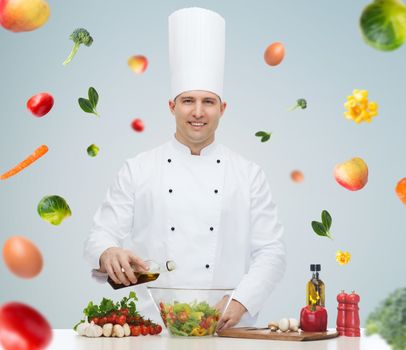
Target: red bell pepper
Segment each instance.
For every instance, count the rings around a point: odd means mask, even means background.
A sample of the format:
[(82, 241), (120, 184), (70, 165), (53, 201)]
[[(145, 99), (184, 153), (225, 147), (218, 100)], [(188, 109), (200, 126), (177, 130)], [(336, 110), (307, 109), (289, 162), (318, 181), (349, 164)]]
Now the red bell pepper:
[(303, 307), (300, 314), (300, 327), (303, 331), (314, 332), (322, 332), (327, 330), (327, 310), (321, 306), (315, 305), (308, 305)]

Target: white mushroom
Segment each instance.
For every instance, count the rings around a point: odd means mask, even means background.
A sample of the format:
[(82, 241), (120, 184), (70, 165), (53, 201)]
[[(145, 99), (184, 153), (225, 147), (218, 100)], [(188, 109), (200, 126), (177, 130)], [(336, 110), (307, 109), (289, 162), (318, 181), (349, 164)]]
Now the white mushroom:
[(268, 327), (271, 331), (277, 331), (279, 328), (278, 322), (274, 321), (270, 321), (272, 322), (269, 322)]
[(85, 322), (81, 323), (77, 326), (76, 330), (78, 334), (78, 335), (83, 336), (85, 335), (85, 332), (88, 326), (90, 326), (90, 322), (89, 324), (86, 320)]
[(111, 323), (107, 323), (103, 325), (103, 336), (108, 337), (110, 337), (112, 335), (113, 329), (113, 324)]
[(124, 336), (130, 336), (131, 332), (129, 325), (126, 322), (123, 326), (124, 334)]
[(279, 329), (283, 332), (285, 332), (289, 330), (289, 319), (285, 318), (281, 319), (278, 323), (279, 325)]
[(91, 322), (91, 324), (86, 328), (85, 332), (85, 336), (90, 337), (100, 337), (103, 333), (103, 328), (97, 325), (93, 323), (95, 322)]
[(124, 337), (124, 330), (122, 326), (118, 324), (117, 324), (113, 326), (113, 331), (112, 336), (115, 337), (120, 337), (118, 338)]
[(299, 322), (298, 320), (293, 318), (289, 318), (289, 330), (297, 332), (299, 328)]

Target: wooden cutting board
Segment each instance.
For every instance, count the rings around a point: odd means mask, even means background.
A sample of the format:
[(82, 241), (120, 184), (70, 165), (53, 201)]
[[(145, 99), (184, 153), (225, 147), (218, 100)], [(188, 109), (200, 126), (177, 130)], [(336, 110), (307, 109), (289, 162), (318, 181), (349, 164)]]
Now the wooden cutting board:
[(217, 336), (224, 337), (240, 338), (257, 339), (279, 340), (290, 341), (307, 341), (329, 339), (337, 337), (339, 335), (337, 331), (315, 332), (305, 332), (301, 331), (295, 332), (290, 331), (286, 332), (272, 332), (268, 329), (252, 327), (242, 327), (240, 328), (230, 328), (219, 332)]

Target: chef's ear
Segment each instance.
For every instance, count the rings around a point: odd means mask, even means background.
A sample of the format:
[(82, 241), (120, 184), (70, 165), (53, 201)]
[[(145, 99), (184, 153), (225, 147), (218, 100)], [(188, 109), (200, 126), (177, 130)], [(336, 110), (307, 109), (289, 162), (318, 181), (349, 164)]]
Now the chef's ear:
[(175, 103), (175, 101), (173, 100), (169, 100), (169, 103), (168, 101), (169, 108), (172, 114), (174, 115), (175, 111), (174, 113)]
[(227, 106), (227, 103), (225, 102), (221, 102), (220, 107), (220, 117), (223, 116), (225, 110)]

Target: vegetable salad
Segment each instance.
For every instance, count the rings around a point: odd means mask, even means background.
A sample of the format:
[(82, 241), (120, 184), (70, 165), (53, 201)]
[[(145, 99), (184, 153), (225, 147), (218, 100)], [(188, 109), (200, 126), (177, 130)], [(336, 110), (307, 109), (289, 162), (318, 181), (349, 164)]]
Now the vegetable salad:
[(175, 301), (173, 304), (168, 304), (160, 303), (160, 312), (163, 320), (166, 326), (172, 335), (179, 336), (204, 336), (213, 335), (220, 317), (220, 312), (215, 308), (210, 306), (207, 302), (181, 303)]

